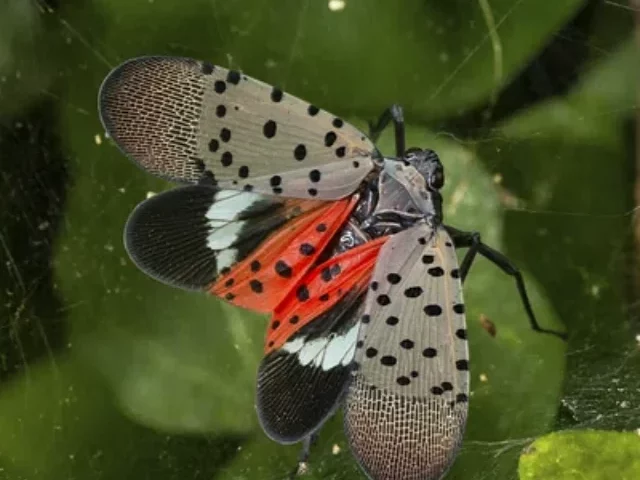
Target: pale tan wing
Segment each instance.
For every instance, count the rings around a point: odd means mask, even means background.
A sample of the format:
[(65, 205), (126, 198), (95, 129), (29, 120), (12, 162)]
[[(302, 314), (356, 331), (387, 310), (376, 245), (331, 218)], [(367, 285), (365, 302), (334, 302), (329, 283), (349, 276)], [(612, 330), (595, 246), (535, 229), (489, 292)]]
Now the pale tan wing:
[(441, 478), (453, 461), (463, 436), (468, 408), (468, 354), (463, 300), (457, 260), (452, 241), (444, 228), (433, 229), (425, 224), (394, 235), (382, 248), (365, 302), (365, 312), (359, 333), (355, 360), (357, 364), (345, 403), (345, 426), (350, 445), (358, 461), (372, 479), (433, 480)]
[(372, 156), (377, 155), (375, 147), (362, 132), (333, 115), (276, 88), (232, 70), (187, 58), (167, 57), (142, 57), (127, 61), (112, 71), (104, 81), (99, 94), (99, 110), (106, 130), (124, 152), (151, 173), (179, 182), (196, 182), (208, 176), (222, 188), (254, 191), (258, 193), (321, 199), (337, 199), (352, 193), (373, 167)]

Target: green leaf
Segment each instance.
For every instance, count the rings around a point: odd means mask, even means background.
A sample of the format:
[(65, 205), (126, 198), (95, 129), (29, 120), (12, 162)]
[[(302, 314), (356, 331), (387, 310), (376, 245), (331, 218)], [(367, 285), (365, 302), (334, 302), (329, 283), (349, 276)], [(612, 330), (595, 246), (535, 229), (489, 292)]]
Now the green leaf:
[(193, 56), (241, 69), (248, 74), (281, 87), (338, 114), (376, 115), (395, 101), (402, 104), (416, 117), (427, 119), (458, 114), (490, 99), (507, 83), (575, 12), (583, 2), (574, 0), (547, 3), (541, 16), (538, 3), (519, 0), (438, 1), (406, 0), (400, 3), (381, 0), (353, 0), (345, 2), (345, 10), (331, 11), (326, 2), (288, 0), (266, 4), (262, 0), (198, 1), (190, 3), (191, 8), (176, 8), (172, 0), (156, 0), (152, 4), (111, 1), (101, 2), (105, 17), (106, 37), (103, 42), (120, 57), (164, 53)]
[(567, 98), (554, 99), (530, 109), (496, 128), (490, 137), (477, 144), (478, 155), (491, 170), (501, 175), (505, 190), (507, 252), (534, 275), (545, 287), (545, 293), (570, 333), (569, 352), (561, 424), (605, 429), (636, 428), (635, 419), (640, 411), (637, 395), (632, 394), (640, 387), (640, 378), (637, 374), (640, 364), (634, 330), (627, 311), (630, 274), (628, 243), (632, 205), (630, 195), (633, 179), (627, 173), (632, 147), (628, 141), (628, 126), (635, 115), (633, 100), (636, 93), (638, 66), (636, 48), (630, 41), (596, 67)]
[(206, 478), (213, 476), (235, 453), (241, 438), (236, 436), (224, 437), (170, 436), (141, 427), (129, 421), (115, 408), (108, 390), (94, 371), (73, 355), (61, 355), (57, 358), (31, 364), (26, 374), (3, 386), (0, 405), (3, 414), (0, 418), (0, 478), (10, 480), (27, 478), (31, 480), (144, 478), (152, 472), (156, 480), (184, 478), (184, 471), (198, 471)]
[(608, 480), (614, 478), (618, 480), (631, 480), (640, 478), (640, 436), (635, 432), (578, 431), (574, 432), (562, 432), (550, 434), (536, 440), (520, 458), (519, 472), (521, 480)]

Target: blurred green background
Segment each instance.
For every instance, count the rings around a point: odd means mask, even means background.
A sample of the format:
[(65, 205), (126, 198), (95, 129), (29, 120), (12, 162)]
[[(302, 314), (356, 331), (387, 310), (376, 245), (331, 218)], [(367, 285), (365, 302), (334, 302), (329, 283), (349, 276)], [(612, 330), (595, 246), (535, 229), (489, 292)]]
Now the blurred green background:
[[(0, 462), (0, 479), (285, 479), (295, 464), (298, 446), (283, 447), (268, 440), (258, 426), (253, 403), (255, 371), (261, 355), (265, 320), (198, 294), (175, 290), (147, 278), (131, 264), (122, 246), (122, 227), (130, 211), (149, 192), (171, 187), (134, 167), (105, 137), (96, 112), (97, 91), (104, 76), (119, 63), (138, 54), (173, 54), (205, 59), (267, 81), (362, 126), (394, 101), (406, 107), (408, 144), (437, 149), (447, 170), (445, 220), (458, 228), (482, 231), (484, 240), (508, 254), (523, 270), (541, 324), (570, 332), (569, 343), (530, 331), (512, 281), (480, 259), (465, 284), (472, 367), (470, 415), (464, 445), (447, 479), (640, 479), (640, 325), (638, 313), (638, 257), (632, 209), (640, 202), (637, 192), (638, 40), (640, 5), (632, 1), (526, 0), (282, 0), (278, 2), (251, 0), (3, 0), (0, 4)], [(339, 414), (321, 431), (306, 478), (363, 479), (348, 450)], [(482, 328), (481, 315), (490, 319), (498, 330), (494, 338)], [(379, 142), (383, 153), (394, 152), (389, 134)]]

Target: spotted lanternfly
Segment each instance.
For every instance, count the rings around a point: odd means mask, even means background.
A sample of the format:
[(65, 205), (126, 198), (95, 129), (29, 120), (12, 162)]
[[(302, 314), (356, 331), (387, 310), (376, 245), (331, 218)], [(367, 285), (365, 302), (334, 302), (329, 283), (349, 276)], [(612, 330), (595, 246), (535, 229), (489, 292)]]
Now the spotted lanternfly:
[[(481, 242), (479, 234), (461, 231), (443, 224), (441, 188), (444, 182), (443, 166), (433, 150), (405, 149), (402, 110), (396, 105), (386, 111), (366, 135), (334, 115), (239, 72), (185, 58), (147, 57), (130, 60), (111, 72), (100, 89), (99, 106), (103, 125), (122, 151), (150, 173), (187, 185), (157, 195), (139, 204), (126, 223), (125, 245), (135, 264), (147, 274), (170, 285), (209, 292), (229, 302), (270, 316), (263, 357), (257, 377), (257, 411), (266, 435), (283, 444), (304, 441), (302, 461), (306, 461), (312, 437), (340, 405), (344, 410), (345, 431), (352, 451), (367, 476), (374, 479), (439, 479), (448, 470), (460, 445), (466, 421), (469, 395), (469, 366), (462, 285), (476, 255), (480, 253), (514, 278), (533, 329), (565, 337), (537, 325), (519, 271), (501, 254)], [(384, 157), (372, 143), (392, 120), (396, 135), (396, 157)], [(458, 247), (468, 248), (460, 267), (454, 249)]]

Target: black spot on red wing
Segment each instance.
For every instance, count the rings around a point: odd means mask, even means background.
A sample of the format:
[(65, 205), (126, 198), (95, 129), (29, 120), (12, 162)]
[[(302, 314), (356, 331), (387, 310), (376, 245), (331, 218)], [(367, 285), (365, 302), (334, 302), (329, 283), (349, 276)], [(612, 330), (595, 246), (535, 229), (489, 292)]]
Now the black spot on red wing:
[(222, 154), (221, 160), (221, 164), (226, 167), (230, 166), (232, 164), (233, 158), (232, 154), (227, 151)]
[(399, 321), (398, 317), (394, 316), (389, 316), (386, 320), (386, 324), (390, 326), (394, 326), (398, 324), (399, 322)]
[(273, 87), (272, 91), (270, 96), (272, 101), (276, 102), (276, 103), (281, 101), (283, 96), (283, 91), (276, 87)]
[(334, 278), (338, 276), (341, 272), (341, 268), (339, 263), (338, 265), (337, 263), (330, 267), (331, 273)]
[(260, 270), (261, 266), (260, 262), (257, 260), (253, 260), (250, 265), (250, 268), (253, 273), (257, 272)]
[(405, 339), (400, 342), (400, 346), (405, 349), (411, 349), (414, 347), (414, 343), (412, 340), (408, 339)]
[(381, 357), (380, 362), (382, 365), (389, 366), (394, 366), (397, 362), (397, 361), (396, 357), (390, 355), (386, 355), (386, 356)]
[(276, 122), (272, 120), (269, 120), (264, 124), (263, 129), (263, 133), (266, 138), (273, 138), (276, 134), (277, 130), (277, 126)]
[(456, 366), (457, 370), (461, 371), (465, 371), (468, 370), (468, 361), (464, 359), (462, 359), (456, 361)]
[(285, 278), (290, 278), (292, 275), (292, 269), (287, 263), (282, 260), (278, 260), (275, 264), (274, 268), (277, 274), (282, 277)]
[(271, 325), (272, 330), (276, 330), (279, 326), (280, 325), (280, 321), (276, 320), (274, 320)]
[(425, 306), (423, 310), (427, 316), (433, 317), (438, 316), (442, 314), (442, 309), (439, 305), (435, 304), (430, 304)]
[(376, 356), (378, 352), (377, 349), (373, 348), (374, 347), (370, 347), (366, 349), (365, 354), (368, 358), (372, 358)]
[(332, 125), (336, 128), (340, 128), (342, 127), (344, 123), (342, 119), (336, 117), (332, 122)]
[(325, 135), (324, 142), (325, 146), (330, 147), (334, 144), (337, 138), (337, 135), (332, 130)]
[(316, 231), (321, 233), (327, 230), (327, 228), (326, 224), (322, 223), (321, 223), (317, 225), (316, 230)]
[(309, 293), (308, 289), (306, 285), (302, 285), (300, 286), (299, 286), (296, 292), (296, 296), (299, 301), (303, 302), (308, 300), (309, 298)]
[(308, 110), (307, 108), (308, 113), (310, 116), (314, 116), (318, 114), (319, 112), (319, 108), (313, 105), (309, 105)]
[(231, 293), (228, 293), (225, 295), (225, 299), (229, 301), (233, 300), (235, 298), (235, 294)]
[(432, 394), (437, 395), (442, 395), (444, 391), (443, 390), (441, 387), (437, 386), (433, 386), (430, 390)]
[(215, 89), (216, 93), (221, 94), (226, 90), (226, 84), (225, 82), (221, 80), (217, 80), (214, 84), (214, 91)]
[(433, 348), (429, 347), (427, 348), (425, 348), (422, 353), (424, 357), (431, 358), (436, 357), (437, 353), (437, 350)]
[(213, 153), (217, 152), (217, 151), (219, 148), (219, 141), (216, 139), (211, 139), (208, 145), (209, 151)]
[(299, 316), (295, 315), (289, 319), (289, 323), (294, 325), (298, 323), (299, 321)]
[(254, 293), (262, 293), (263, 291), (263, 284), (258, 280), (254, 279), (252, 280), (251, 280), (249, 284), (251, 289)]
[(342, 146), (340, 147), (338, 147), (335, 151), (336, 156), (340, 158), (344, 157), (346, 153), (346, 147)]
[(225, 287), (228, 288), (232, 286), (233, 286), (234, 282), (235, 282), (234, 278), (230, 278), (226, 280), (224, 284)]
[(302, 255), (306, 256), (310, 256), (314, 254), (315, 252), (315, 247), (312, 245), (308, 243), (304, 243), (300, 246), (299, 250)]
[(293, 152), (294, 156), (295, 159), (299, 161), (303, 160), (306, 156), (307, 152), (305, 145), (301, 144), (300, 144), (295, 147), (295, 148)]
[(408, 377), (404, 376), (401, 376), (397, 378), (396, 381), (400, 386), (406, 386), (410, 384), (411, 382), (411, 381)]
[(227, 75), (227, 81), (232, 84), (237, 85), (240, 81), (240, 77), (241, 79), (240, 73), (234, 70), (230, 70)]
[(379, 305), (384, 306), (389, 305), (391, 302), (390, 297), (384, 294), (382, 294), (378, 296), (376, 300)]
[(467, 338), (467, 331), (464, 329), (457, 329), (455, 333), (458, 338), (464, 340), (468, 339)]
[(465, 310), (464, 304), (462, 304), (458, 303), (453, 306), (453, 311), (458, 314), (462, 314), (466, 311)]
[(415, 298), (419, 296), (423, 293), (423, 289), (422, 288), (418, 286), (414, 286), (409, 288), (405, 290), (404, 295), (408, 298)]
[(323, 294), (319, 297), (319, 300), (324, 302), (328, 300), (329, 300), (329, 294), (327, 293)]
[(422, 262), (425, 264), (430, 264), (434, 262), (435, 258), (433, 255), (426, 254), (422, 256)]
[(331, 272), (329, 267), (325, 267), (321, 272), (321, 274), (320, 274), (323, 281), (328, 282), (332, 279), (332, 277)]
[(226, 107), (223, 105), (218, 105), (216, 108), (216, 115), (220, 118), (224, 117), (226, 113)]
[(428, 274), (434, 277), (439, 277), (443, 275), (444, 275), (444, 271), (441, 267), (437, 266), (439, 267), (434, 267), (430, 268), (427, 270)]

